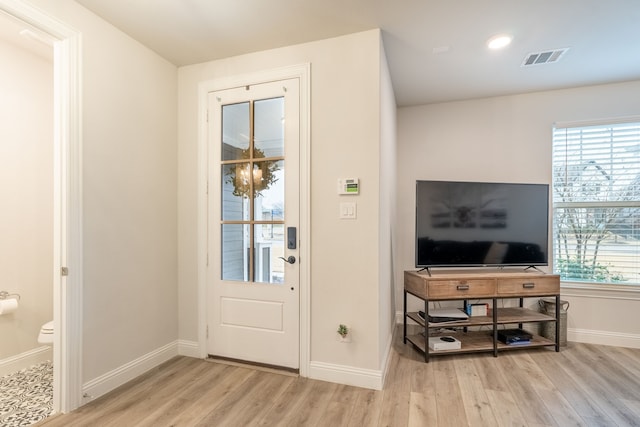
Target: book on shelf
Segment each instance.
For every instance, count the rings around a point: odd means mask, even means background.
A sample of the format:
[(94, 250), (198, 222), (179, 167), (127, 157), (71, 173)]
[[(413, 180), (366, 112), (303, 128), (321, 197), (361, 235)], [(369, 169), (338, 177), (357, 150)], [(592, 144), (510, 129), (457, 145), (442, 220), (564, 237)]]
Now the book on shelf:
[(506, 344), (510, 346), (512, 346), (527, 345), (531, 343), (531, 341), (529, 340), (520, 340), (522, 341), (507, 342)]
[(489, 305), (486, 303), (479, 303), (475, 304), (466, 304), (465, 309), (466, 314), (472, 317), (477, 316), (487, 316), (489, 313)]
[(497, 332), (497, 336), (499, 341), (509, 345), (516, 345), (529, 344), (533, 336), (528, 332), (522, 329), (502, 329)]

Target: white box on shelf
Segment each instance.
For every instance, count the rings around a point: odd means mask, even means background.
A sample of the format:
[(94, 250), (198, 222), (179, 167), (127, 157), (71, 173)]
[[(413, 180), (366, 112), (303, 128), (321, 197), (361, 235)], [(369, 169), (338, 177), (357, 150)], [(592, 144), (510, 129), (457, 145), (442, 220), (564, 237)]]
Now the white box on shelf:
[(455, 338), (451, 336), (442, 336), (438, 337), (429, 337), (429, 348), (435, 351), (444, 350), (455, 350), (461, 348), (461, 342)]

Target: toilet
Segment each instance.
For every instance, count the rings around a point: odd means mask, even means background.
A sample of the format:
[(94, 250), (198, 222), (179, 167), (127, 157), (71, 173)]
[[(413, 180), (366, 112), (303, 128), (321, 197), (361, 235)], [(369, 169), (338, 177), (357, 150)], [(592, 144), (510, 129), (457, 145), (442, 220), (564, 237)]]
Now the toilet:
[(53, 345), (54, 329), (54, 321), (49, 321), (42, 326), (38, 338), (38, 343), (51, 346)]

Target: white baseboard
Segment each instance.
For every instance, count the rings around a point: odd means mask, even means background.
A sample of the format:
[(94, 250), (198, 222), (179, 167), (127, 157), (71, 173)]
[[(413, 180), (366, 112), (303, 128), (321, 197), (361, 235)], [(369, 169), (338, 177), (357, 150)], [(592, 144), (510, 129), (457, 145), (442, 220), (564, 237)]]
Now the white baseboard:
[(117, 368), (90, 381), (83, 385), (83, 405), (97, 398), (135, 378), (178, 355), (179, 341), (175, 341), (162, 347), (143, 356)]
[[(388, 341), (384, 359), (382, 365), (384, 370), (380, 371), (363, 369), (346, 366), (330, 364), (321, 362), (310, 362), (309, 378), (372, 389), (381, 390), (388, 367), (393, 337), (391, 336)], [(178, 340), (178, 354), (184, 356), (200, 358), (200, 352), (198, 342), (185, 340)]]
[(178, 340), (178, 355), (196, 358), (201, 358), (199, 345), (197, 341), (182, 340)]
[[(159, 365), (178, 355), (199, 358), (199, 346), (197, 342), (182, 340), (178, 340), (115, 369), (88, 382), (83, 385), (83, 405), (132, 380)], [(393, 338), (390, 336), (387, 346), (381, 370), (371, 370), (319, 362), (310, 362), (309, 378), (372, 389), (381, 390), (384, 384), (384, 378), (388, 368)]]
[(388, 340), (385, 351), (381, 365), (382, 367), (381, 386), (380, 391), (384, 386), (384, 385), (389, 368), (389, 366), (391, 359), (391, 353), (396, 331), (398, 329), (392, 326), (391, 333)]
[(52, 348), (48, 346), (42, 346), (37, 348), (36, 348), (11, 357), (0, 360), (0, 376), (2, 376), (20, 371), (21, 370), (46, 361), (53, 361), (53, 355)]
[(308, 377), (313, 379), (377, 390), (383, 390), (386, 375), (388, 371), (395, 330), (397, 328), (392, 328), (392, 333), (389, 335), (381, 364), (381, 370), (372, 370), (314, 361), (311, 361), (309, 365)]
[(568, 328), (567, 331), (567, 340), (571, 342), (576, 342), (593, 344), (614, 346), (640, 349), (640, 335), (605, 331)]
[(396, 311), (396, 324), (403, 324), (403, 318), (404, 314), (403, 311)]
[(311, 361), (309, 367), (309, 378), (336, 383), (378, 390), (382, 390), (384, 379), (383, 371), (377, 370), (371, 370), (340, 365)]

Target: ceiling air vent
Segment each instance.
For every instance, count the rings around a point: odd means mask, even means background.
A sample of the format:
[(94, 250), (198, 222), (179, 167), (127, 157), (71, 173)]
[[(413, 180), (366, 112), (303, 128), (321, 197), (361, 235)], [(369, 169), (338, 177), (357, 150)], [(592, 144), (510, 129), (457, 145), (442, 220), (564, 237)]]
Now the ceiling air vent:
[(551, 50), (527, 54), (521, 66), (528, 66), (545, 64), (557, 62), (565, 53), (569, 48), (559, 49)]

